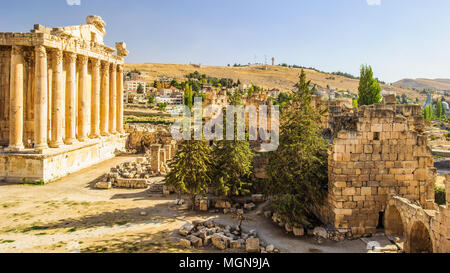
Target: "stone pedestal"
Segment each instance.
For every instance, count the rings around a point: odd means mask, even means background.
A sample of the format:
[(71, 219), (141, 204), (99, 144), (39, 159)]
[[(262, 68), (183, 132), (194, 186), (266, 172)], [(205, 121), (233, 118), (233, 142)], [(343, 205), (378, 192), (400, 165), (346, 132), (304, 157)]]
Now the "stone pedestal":
[(161, 160), (160, 153), (161, 145), (159, 144), (154, 144), (150, 146), (151, 158), (151, 170), (154, 172), (158, 173), (160, 172)]

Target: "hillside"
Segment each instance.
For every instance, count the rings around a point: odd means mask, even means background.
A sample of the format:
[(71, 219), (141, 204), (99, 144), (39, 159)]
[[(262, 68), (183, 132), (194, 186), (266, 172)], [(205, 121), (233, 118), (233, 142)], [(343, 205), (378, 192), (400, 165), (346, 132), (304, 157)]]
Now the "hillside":
[[(202, 74), (220, 78), (230, 78), (236, 81), (239, 79), (242, 83), (249, 84), (254, 84), (266, 88), (278, 88), (284, 91), (292, 90), (298, 79), (300, 72), (300, 68), (291, 68), (279, 66), (267, 66), (267, 70), (262, 66), (258, 66), (254, 65), (245, 67), (206, 66), (196, 67), (192, 65), (172, 64), (142, 63), (144, 64), (129, 63), (125, 65), (125, 69), (135, 69), (149, 73), (148, 81), (152, 82), (162, 76), (173, 78), (180, 80), (187, 74), (197, 71)], [(348, 90), (352, 93), (357, 94), (359, 80), (320, 72), (313, 70), (306, 69), (307, 78), (311, 80), (313, 83), (325, 88), (329, 86), (338, 90)], [(389, 85), (382, 85), (382, 89), (388, 91), (392, 91), (399, 95), (406, 93), (408, 97), (414, 98), (419, 97), (420, 100), (425, 100), (425, 96), (421, 95), (414, 91)]]
[(403, 79), (392, 84), (398, 87), (414, 89), (419, 90), (427, 89), (438, 90), (450, 90), (450, 79), (431, 79), (420, 78), (416, 79)]

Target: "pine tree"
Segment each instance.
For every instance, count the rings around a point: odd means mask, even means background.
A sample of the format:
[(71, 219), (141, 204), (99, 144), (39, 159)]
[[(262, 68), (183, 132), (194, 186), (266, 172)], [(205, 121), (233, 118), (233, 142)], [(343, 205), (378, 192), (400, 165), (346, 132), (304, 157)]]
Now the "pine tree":
[(377, 80), (373, 78), (373, 72), (371, 66), (364, 65), (361, 67), (360, 80), (358, 90), (358, 106), (366, 105), (379, 104), (381, 101), (381, 88)]
[(211, 182), (211, 148), (205, 140), (185, 140), (180, 144), (180, 148), (169, 165), (170, 171), (167, 175), (164, 180), (167, 185), (173, 186), (180, 192), (186, 193), (189, 195), (192, 202), (192, 209), (195, 210), (195, 199), (197, 195), (206, 193), (207, 189)]
[(269, 177), (266, 188), (266, 194), (274, 196), (274, 208), (284, 221), (293, 224), (300, 224), (307, 218), (313, 208), (318, 207), (324, 199), (326, 191), (327, 179), (327, 169), (326, 160), (327, 144), (320, 134), (322, 130), (321, 125), (321, 119), (327, 110), (321, 110), (320, 104), (317, 108), (312, 106), (312, 96), (315, 92), (315, 87), (310, 88), (310, 81), (306, 81), (306, 74), (302, 69), (297, 89), (291, 96), (291, 102), (282, 109), (280, 120), (280, 144), (277, 150), (269, 154), (269, 165), (267, 171)]
[[(234, 139), (217, 141), (214, 150), (215, 172), (214, 172), (216, 187), (225, 195), (230, 197), (247, 194), (252, 183), (251, 182), (250, 176), (252, 172), (252, 162), (254, 155), (251, 149), (248, 140), (237, 140), (237, 120), (235, 117), (234, 135)], [(237, 105), (241, 104), (239, 93), (234, 93), (229, 99), (231, 105)], [(223, 118), (226, 120), (226, 113)]]

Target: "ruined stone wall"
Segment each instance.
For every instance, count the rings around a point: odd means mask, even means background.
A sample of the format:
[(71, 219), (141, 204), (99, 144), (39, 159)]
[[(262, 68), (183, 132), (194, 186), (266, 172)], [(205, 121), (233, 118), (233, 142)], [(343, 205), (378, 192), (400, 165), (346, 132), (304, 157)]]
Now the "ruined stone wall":
[(385, 211), (388, 200), (391, 195), (395, 195), (416, 201), (426, 209), (432, 207), (434, 198), (433, 181), (436, 171), (433, 167), (433, 160), (430, 148), (427, 145), (427, 137), (424, 133), (424, 120), (421, 114), (421, 106), (399, 105), (371, 105), (358, 108), (348, 112), (340, 112), (331, 113), (329, 123), (333, 137), (328, 159), (329, 171), (329, 192), (327, 204), (320, 213), (321, 219), (339, 228), (350, 229), (354, 236), (369, 234), (374, 234), (379, 223), (380, 213)]
[(449, 203), (450, 199), (450, 175), (447, 174), (446, 181), (446, 205), (435, 205), (435, 208), (427, 210), (415, 202), (408, 199), (397, 196), (393, 196), (389, 201), (386, 211), (385, 220), (385, 228), (386, 234), (390, 235), (401, 236), (404, 243), (404, 249), (406, 252), (419, 253), (423, 252), (446, 253), (450, 253), (450, 208)]

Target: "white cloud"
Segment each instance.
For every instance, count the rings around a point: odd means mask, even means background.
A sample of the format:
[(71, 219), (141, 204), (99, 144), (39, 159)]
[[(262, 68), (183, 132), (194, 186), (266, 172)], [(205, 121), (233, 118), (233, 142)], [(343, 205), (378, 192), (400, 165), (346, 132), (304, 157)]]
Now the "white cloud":
[(380, 6), (381, 4), (381, 0), (366, 0), (367, 4), (370, 6)]
[(75, 6), (73, 5), (80, 6), (81, 4), (81, 0), (66, 0), (67, 4), (71, 6)]

